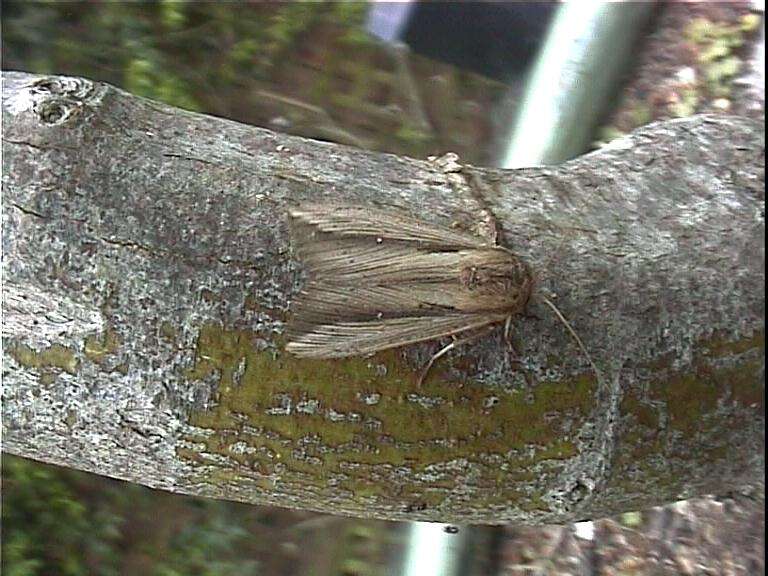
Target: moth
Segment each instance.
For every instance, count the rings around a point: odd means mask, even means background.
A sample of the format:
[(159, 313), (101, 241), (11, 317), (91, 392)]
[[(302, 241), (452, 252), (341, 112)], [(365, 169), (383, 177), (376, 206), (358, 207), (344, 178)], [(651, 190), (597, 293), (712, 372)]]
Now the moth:
[[(306, 204), (289, 211), (289, 228), (294, 249), (308, 271), (308, 281), (292, 305), (293, 315), (288, 325), (287, 351), (299, 357), (318, 358), (335, 358), (363, 355), (500, 324), (523, 312), (531, 297), (534, 283), (531, 269), (521, 258), (508, 249), (467, 233), (423, 221), (398, 211), (366, 207)], [(419, 383), (435, 360), (459, 343), (455, 341), (433, 356), (422, 373)]]

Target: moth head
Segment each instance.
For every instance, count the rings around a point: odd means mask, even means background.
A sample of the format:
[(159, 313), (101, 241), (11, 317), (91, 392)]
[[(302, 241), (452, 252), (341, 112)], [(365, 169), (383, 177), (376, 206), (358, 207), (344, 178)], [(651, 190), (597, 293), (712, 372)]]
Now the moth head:
[(509, 308), (516, 311), (521, 311), (525, 309), (531, 296), (533, 285), (533, 278), (529, 275), (517, 277), (512, 278), (508, 277), (502, 280), (503, 292), (504, 298)]

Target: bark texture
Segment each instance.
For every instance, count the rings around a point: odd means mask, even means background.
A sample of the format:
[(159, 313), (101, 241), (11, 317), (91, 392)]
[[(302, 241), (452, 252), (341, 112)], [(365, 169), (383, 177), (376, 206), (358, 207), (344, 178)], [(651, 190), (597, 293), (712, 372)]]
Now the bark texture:
[[(719, 493), (762, 481), (764, 430), (764, 123), (743, 118), (703, 116), (651, 125), (596, 152), (560, 166), (510, 171), (478, 169), (474, 180), (459, 163), (402, 158), (289, 136), (164, 106), (88, 80), (4, 72), (3, 77), (3, 449), (8, 452), (181, 493), (387, 519), (423, 519), (462, 523), (558, 523), (611, 514), (707, 493)], [(489, 207), (502, 226), (502, 242), (526, 259), (537, 273), (536, 291), (553, 297), (586, 345), (600, 372), (596, 374), (550, 309), (534, 302), (513, 327), (519, 360), (513, 361), (498, 331), (441, 358), (422, 387), (415, 386), (420, 368), (444, 342), (425, 343), (364, 358), (327, 361), (299, 360), (284, 353), (283, 327), (305, 275), (292, 254), (286, 223), (287, 207), (306, 200), (395, 207), (430, 220), (483, 234)]]

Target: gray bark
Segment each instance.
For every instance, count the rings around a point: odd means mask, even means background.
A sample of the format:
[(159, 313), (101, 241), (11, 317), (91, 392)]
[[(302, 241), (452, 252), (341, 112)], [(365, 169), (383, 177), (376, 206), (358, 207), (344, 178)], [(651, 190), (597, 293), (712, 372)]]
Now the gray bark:
[[(764, 123), (743, 118), (704, 116), (650, 125), (596, 152), (559, 166), (507, 171), (477, 169), (482, 185), (470, 186), (464, 168), (307, 140), (176, 109), (88, 80), (4, 72), (3, 77), (3, 451), (181, 493), (387, 519), (422, 519), (461, 523), (557, 523), (606, 515), (706, 493), (720, 493), (762, 481), (764, 430)], [(363, 358), (321, 361), (296, 359), (282, 352), (291, 299), (305, 282), (300, 263), (293, 258), (286, 224), (287, 207), (307, 200), (396, 207), (432, 221), (479, 231), (488, 218), (480, 195), (502, 225), (502, 241), (529, 262), (537, 274), (537, 293), (551, 295), (581, 337), (600, 371), (597, 377), (565, 328), (548, 308), (534, 301), (512, 330), (519, 360), (514, 362), (498, 330), (441, 358), (422, 387), (415, 385), (420, 368), (445, 342), (424, 343)]]

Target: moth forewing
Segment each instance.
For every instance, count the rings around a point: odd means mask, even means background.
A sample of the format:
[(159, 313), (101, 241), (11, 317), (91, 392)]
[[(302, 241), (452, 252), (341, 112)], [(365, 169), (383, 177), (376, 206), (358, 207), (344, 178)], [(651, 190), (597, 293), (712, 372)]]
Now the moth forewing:
[(418, 243), (425, 246), (432, 245), (443, 249), (476, 248), (490, 245), (476, 236), (420, 220), (398, 211), (363, 207), (349, 207), (331, 204), (327, 205), (306, 204), (291, 210), (290, 215), (293, 221), (305, 224), (317, 231), (331, 234), (337, 237), (370, 237), (383, 240), (387, 239)]
[(432, 316), (379, 319), (361, 322), (346, 322), (340, 321), (330, 324), (309, 323), (296, 325), (286, 349), (293, 354), (300, 357), (323, 358), (335, 358), (370, 354), (380, 351), (434, 339), (482, 327), (502, 321), (506, 318), (506, 314), (455, 314), (447, 316)]
[(304, 205), (291, 211), (291, 236), (295, 250), (306, 266), (309, 280), (293, 304), (293, 315), (288, 327), (288, 351), (299, 356), (325, 358), (359, 355), (460, 333), (502, 321), (511, 314), (522, 312), (529, 298), (532, 284), (530, 272), (524, 262), (508, 250), (489, 244), (474, 236), (425, 222), (397, 212), (359, 207)]

